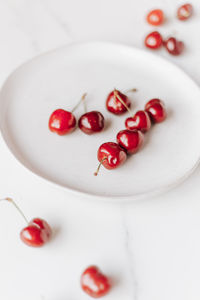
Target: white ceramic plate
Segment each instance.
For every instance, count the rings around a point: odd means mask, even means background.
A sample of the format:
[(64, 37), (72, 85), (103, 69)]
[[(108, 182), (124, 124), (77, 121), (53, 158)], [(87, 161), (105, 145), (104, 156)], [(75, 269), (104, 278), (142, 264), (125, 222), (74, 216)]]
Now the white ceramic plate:
[[(37, 57), (17, 69), (8, 79), (3, 87), (0, 97), (0, 125), (3, 136), (9, 148), (19, 161), (30, 170), (40, 176), (69, 190), (87, 194), (102, 199), (134, 199), (163, 191), (175, 185), (188, 176), (197, 165), (200, 155), (200, 140), (199, 136), (200, 122), (200, 91), (198, 87), (185, 73), (175, 66), (155, 55), (130, 47), (108, 43), (95, 42), (97, 43), (74, 44)], [(102, 168), (97, 178), (93, 175), (98, 163), (96, 155), (99, 146), (105, 141), (114, 141), (118, 131), (124, 128), (124, 121), (128, 114), (119, 117), (111, 114), (105, 109), (105, 101), (107, 94), (115, 87), (122, 91), (135, 87), (139, 89), (137, 93), (129, 94), (132, 101), (132, 110), (136, 111), (143, 108), (145, 103), (152, 98), (159, 97), (165, 102), (168, 112), (168, 117), (166, 121), (153, 127), (151, 131), (146, 135), (145, 145), (139, 153), (130, 157), (122, 167), (112, 171)], [(87, 104), (88, 110), (99, 110), (104, 114), (106, 121), (106, 129), (101, 133), (91, 136), (86, 135), (78, 129), (71, 134), (62, 137), (50, 132), (48, 128), (48, 119), (53, 110), (60, 108), (71, 110), (84, 92), (88, 93)], [(79, 107), (75, 114), (78, 119), (83, 112), (83, 107)]]

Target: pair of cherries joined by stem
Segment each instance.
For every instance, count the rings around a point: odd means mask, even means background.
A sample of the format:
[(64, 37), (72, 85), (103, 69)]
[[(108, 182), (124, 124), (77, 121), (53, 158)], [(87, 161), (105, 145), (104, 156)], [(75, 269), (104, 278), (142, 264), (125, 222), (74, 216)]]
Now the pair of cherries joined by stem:
[(22, 229), (20, 233), (20, 237), (23, 242), (27, 245), (33, 247), (40, 247), (47, 243), (50, 239), (52, 235), (52, 231), (51, 228), (48, 223), (44, 220), (40, 218), (35, 218), (30, 221), (27, 220), (27, 219), (21, 210), (17, 205), (12, 198), (7, 197), (7, 198), (0, 199), (0, 201), (7, 201), (14, 205), (14, 206), (18, 211), (24, 219), (27, 224), (27, 226)]
[(85, 133), (90, 135), (91, 134), (99, 132), (103, 130), (104, 126), (104, 118), (102, 114), (98, 111), (94, 111), (86, 112), (85, 99), (87, 94), (85, 92), (81, 98), (81, 99), (78, 103), (72, 110), (73, 111), (67, 111), (63, 109), (58, 109), (54, 111), (51, 115), (49, 119), (49, 129), (53, 132), (57, 133), (59, 135), (64, 135), (70, 133), (75, 130), (77, 122), (75, 117), (73, 113), (82, 102), (84, 105), (85, 110), (85, 114), (82, 115), (79, 120), (78, 123), (79, 128)]
[(159, 123), (163, 121), (166, 117), (166, 112), (164, 104), (160, 99), (153, 99), (147, 102), (145, 106), (145, 110), (140, 110), (133, 116), (129, 108), (130, 106), (127, 105), (127, 96), (116, 90), (114, 90), (113, 93), (116, 101), (120, 101), (126, 108), (131, 114), (131, 116), (125, 120), (125, 125), (127, 129), (121, 131), (116, 135), (117, 143), (109, 142), (102, 144), (99, 148), (97, 153), (97, 157), (100, 163), (94, 175), (98, 174), (101, 164), (107, 169), (114, 169), (118, 167), (123, 164), (126, 160), (128, 154), (134, 154), (142, 147), (144, 139), (144, 133), (148, 131), (151, 127), (151, 123)]

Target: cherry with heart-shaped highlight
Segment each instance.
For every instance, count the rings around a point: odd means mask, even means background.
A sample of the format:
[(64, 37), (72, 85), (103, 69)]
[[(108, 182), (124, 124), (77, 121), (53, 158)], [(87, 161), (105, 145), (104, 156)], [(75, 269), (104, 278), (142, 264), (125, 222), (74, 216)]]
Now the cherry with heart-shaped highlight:
[(137, 111), (134, 116), (130, 117), (128, 117), (125, 121), (125, 127), (129, 130), (135, 130), (135, 129), (139, 130), (144, 133), (145, 132), (147, 132), (151, 127), (151, 121), (149, 116), (147, 112), (143, 110), (139, 110), (141, 111)]
[(67, 111), (63, 109), (58, 109), (54, 111), (51, 115), (49, 119), (49, 123), (48, 123), (50, 131), (57, 133), (59, 135), (63, 135), (71, 133), (75, 129), (76, 125), (76, 119), (73, 113), (82, 102), (84, 103), (85, 98), (87, 94), (85, 93), (84, 93), (81, 98), (77, 105), (71, 110), (73, 111)]
[(112, 170), (110, 169), (115, 169), (124, 163), (127, 157), (127, 155), (123, 148), (120, 147), (117, 143), (111, 142), (106, 142), (101, 145), (98, 150), (97, 157), (100, 163), (94, 175), (97, 176), (99, 172), (99, 170), (102, 164), (106, 169)]
[(81, 276), (81, 284), (82, 290), (90, 296), (94, 298), (99, 298), (106, 295), (109, 291), (111, 287), (110, 283), (107, 277), (103, 274), (102, 273), (98, 267), (94, 266), (90, 266), (85, 270)]
[(21, 210), (12, 198), (6, 197), (8, 198), (0, 199), (0, 201), (7, 201), (13, 204), (18, 211), (24, 219), (27, 224), (27, 226), (21, 230), (20, 237), (23, 242), (27, 245), (33, 247), (40, 247), (47, 243), (50, 239), (52, 235), (52, 230), (48, 223), (44, 220), (40, 218), (35, 218), (29, 222)]

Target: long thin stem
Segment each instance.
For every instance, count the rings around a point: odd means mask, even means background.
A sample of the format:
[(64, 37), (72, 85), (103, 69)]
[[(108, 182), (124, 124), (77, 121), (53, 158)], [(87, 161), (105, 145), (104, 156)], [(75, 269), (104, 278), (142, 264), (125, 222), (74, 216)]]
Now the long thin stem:
[(107, 158), (108, 157), (104, 157), (100, 162), (95, 173), (94, 172), (94, 176), (97, 176), (99, 172), (100, 168), (102, 164)]
[(12, 198), (6, 197), (7, 198), (0, 199), (0, 201), (7, 201), (13, 204), (18, 211), (24, 219), (27, 224), (29, 223), (28, 219), (27, 219), (22, 211), (14, 201)]
[(129, 108), (123, 100), (119, 95), (118, 91), (115, 89), (114, 90), (114, 96), (124, 105), (127, 110), (131, 115), (132, 117), (133, 115), (133, 114)]
[(84, 101), (87, 95), (87, 93), (84, 93), (81, 98), (80, 100), (75, 106), (72, 110), (71, 112), (73, 113), (78, 107), (82, 102), (84, 106), (84, 110), (86, 114), (86, 105), (85, 101)]

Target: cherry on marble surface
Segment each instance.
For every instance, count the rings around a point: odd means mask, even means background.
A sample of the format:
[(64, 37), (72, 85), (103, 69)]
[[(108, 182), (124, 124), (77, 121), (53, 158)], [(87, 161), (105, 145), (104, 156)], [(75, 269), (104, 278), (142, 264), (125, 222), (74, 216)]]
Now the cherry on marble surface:
[(146, 47), (147, 47), (154, 50), (160, 48), (162, 46), (163, 42), (162, 36), (161, 35), (158, 31), (154, 31), (154, 32), (149, 33), (146, 37), (144, 42)]
[(109, 291), (111, 287), (111, 286), (107, 277), (100, 271), (98, 267), (94, 266), (90, 266), (85, 270), (81, 276), (81, 286), (84, 292), (85, 292), (90, 296), (94, 298), (98, 298), (106, 295)]
[(47, 243), (50, 239), (52, 234), (52, 231), (48, 223), (44, 220), (40, 218), (33, 218), (35, 219), (31, 220), (25, 228), (23, 228), (20, 234), (21, 240), (27, 245), (33, 247), (40, 247)]
[(187, 3), (188, 4), (185, 4), (179, 7), (177, 11), (177, 18), (182, 21), (184, 21), (188, 19), (192, 16), (193, 12), (193, 6), (191, 4)]
[(172, 37), (171, 37), (166, 40), (165, 40), (163, 44), (164, 44), (164, 46), (169, 53), (176, 56), (181, 54), (183, 52), (184, 48), (184, 43), (182, 41), (178, 41), (176, 38)]
[(47, 243), (50, 239), (52, 235), (52, 231), (51, 228), (48, 223), (44, 220), (40, 218), (35, 218), (29, 222), (21, 210), (12, 198), (7, 197), (7, 198), (0, 199), (0, 201), (7, 201), (14, 205), (14, 206), (18, 211), (24, 219), (27, 224), (27, 226), (21, 230), (20, 237), (23, 242), (27, 245), (33, 247), (40, 247)]
[(147, 21), (150, 25), (157, 26), (161, 25), (164, 21), (164, 14), (162, 10), (160, 9), (155, 9), (151, 11), (148, 14), (146, 20), (147, 18)]

